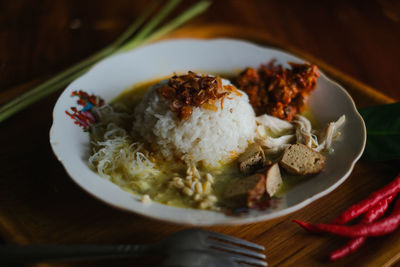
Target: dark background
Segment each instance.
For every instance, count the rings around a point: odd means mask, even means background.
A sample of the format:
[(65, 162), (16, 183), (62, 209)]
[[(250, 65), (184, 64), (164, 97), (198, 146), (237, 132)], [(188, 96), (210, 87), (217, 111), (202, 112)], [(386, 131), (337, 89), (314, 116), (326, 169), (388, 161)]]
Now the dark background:
[[(396, 99), (400, 99), (400, 91), (397, 87), (400, 83), (400, 1), (392, 0), (357, 1), (292, 1), (236, 0), (228, 1), (216, 0), (207, 13), (190, 22), (190, 24), (223, 23), (234, 25), (247, 26), (267, 32), (281, 42), (289, 42), (294, 46), (328, 63), (340, 70)], [(108, 44), (118, 36), (138, 15), (144, 8), (148, 1), (116, 0), (90, 0), (86, 1), (74, 0), (40, 1), (26, 0), (1, 1), (0, 8), (0, 104), (23, 91), (10, 88), (35, 79), (43, 79), (67, 67)], [(173, 14), (196, 1), (185, 1), (184, 6)]]

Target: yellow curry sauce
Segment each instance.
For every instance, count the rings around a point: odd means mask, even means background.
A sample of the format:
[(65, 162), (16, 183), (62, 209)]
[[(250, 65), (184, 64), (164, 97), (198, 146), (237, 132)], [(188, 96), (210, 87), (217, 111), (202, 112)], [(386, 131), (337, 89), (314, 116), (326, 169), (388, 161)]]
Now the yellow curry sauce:
[[(159, 160), (155, 162), (160, 171), (158, 175), (144, 179), (140, 179), (140, 177), (130, 177), (122, 170), (116, 169), (112, 174), (110, 180), (120, 186), (125, 190), (135, 194), (143, 195), (148, 194), (152, 200), (169, 205), (173, 206), (189, 208), (198, 208), (196, 202), (191, 198), (183, 194), (168, 184), (173, 177), (184, 177), (186, 170), (186, 165), (179, 161), (169, 162)], [(199, 172), (203, 175), (210, 173), (215, 179), (213, 186), (213, 192), (218, 199), (217, 205), (230, 207), (234, 204), (227, 202), (222, 196), (227, 185), (243, 177), (238, 168), (236, 160), (217, 169), (207, 170), (198, 166)], [(145, 94), (148, 88), (164, 79), (164, 78), (154, 80), (138, 84), (126, 90), (111, 103), (115, 110), (132, 113)], [(279, 190), (277, 194), (278, 196), (305, 178), (297, 179), (300, 177), (290, 176), (283, 173), (283, 180), (284, 184)], [(317, 126), (315, 118), (307, 108), (302, 114), (312, 121), (313, 126)], [(131, 123), (126, 124), (131, 126)], [(233, 78), (228, 76), (227, 78)], [(130, 129), (125, 130), (130, 131)]]
[[(127, 177), (127, 175), (117, 170), (111, 176), (110, 180), (120, 186), (125, 190), (133, 193), (141, 195), (145, 194), (149, 195), (152, 200), (169, 205), (173, 206), (189, 208), (196, 208), (196, 203), (189, 197), (170, 187), (169, 183), (172, 177), (184, 177), (186, 170), (186, 165), (179, 161), (169, 162), (157, 160), (156, 164), (160, 171), (159, 175), (147, 179), (139, 182), (139, 187), (137, 182), (133, 183), (128, 181), (134, 177)], [(229, 206), (231, 203), (224, 201), (222, 195), (227, 185), (237, 179), (244, 176), (238, 170), (235, 160), (227, 164), (220, 168), (208, 170), (201, 166), (197, 166), (201, 175), (209, 173), (215, 178), (215, 182), (213, 186), (213, 190), (218, 199), (218, 204)], [(162, 78), (142, 83), (135, 85), (121, 93), (111, 104), (117, 110), (132, 113), (149, 88), (166, 78)]]

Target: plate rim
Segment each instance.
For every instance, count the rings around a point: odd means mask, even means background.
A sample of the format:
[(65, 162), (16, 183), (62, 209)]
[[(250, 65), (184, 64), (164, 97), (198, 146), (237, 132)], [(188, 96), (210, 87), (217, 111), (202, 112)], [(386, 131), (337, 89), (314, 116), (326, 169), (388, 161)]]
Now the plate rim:
[[(50, 142), (53, 153), (60, 162), (68, 175), (74, 183), (78, 185), (85, 192), (104, 203), (120, 210), (136, 214), (148, 218), (157, 220), (181, 225), (198, 226), (238, 225), (259, 222), (278, 218), (290, 214), (303, 208), (315, 201), (329, 194), (337, 188), (349, 177), (353, 170), (356, 163), (361, 157), (366, 145), (366, 128), (365, 123), (357, 109), (354, 101), (349, 93), (337, 82), (330, 78), (320, 70), (320, 75), (326, 79), (330, 83), (341, 90), (351, 102), (352, 110), (360, 121), (362, 126), (362, 147), (351, 163), (345, 174), (342, 177), (327, 188), (309, 197), (294, 205), (278, 211), (255, 217), (240, 217), (233, 220), (214, 223), (199, 221), (194, 223), (187, 221), (183, 222), (169, 217), (168, 218), (160, 217), (135, 210), (111, 202), (94, 193), (79, 182), (79, 179), (75, 179), (62, 158), (58, 153), (56, 146), (57, 141), (54, 140), (54, 132), (56, 128), (56, 116), (57, 108), (61, 100), (68, 89), (87, 75), (95, 71), (99, 65), (103, 64), (112, 58), (123, 56), (130, 53), (137, 53), (138, 50), (144, 47), (154, 46), (165, 43), (186, 42), (201, 42), (205, 43), (216, 42), (239, 42), (259, 48), (273, 50), (296, 58), (301, 61), (308, 61), (300, 57), (284, 50), (278, 48), (257, 44), (246, 40), (231, 38), (212, 38), (208, 39), (188, 38), (179, 38), (177, 39), (168, 39), (142, 46), (134, 50), (115, 54), (100, 61), (93, 65), (90, 70), (73, 81), (64, 89), (57, 100), (52, 113), (53, 121), (49, 132), (50, 138)], [(183, 208), (169, 206), (161, 203), (153, 202), (159, 205), (183, 210)], [(202, 210), (190, 209), (199, 212), (203, 212)]]

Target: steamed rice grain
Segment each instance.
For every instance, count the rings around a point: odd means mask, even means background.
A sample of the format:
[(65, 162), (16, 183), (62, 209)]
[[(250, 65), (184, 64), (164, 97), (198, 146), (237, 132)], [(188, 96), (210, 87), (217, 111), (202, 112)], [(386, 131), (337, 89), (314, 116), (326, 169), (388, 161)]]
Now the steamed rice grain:
[[(254, 111), (249, 103), (248, 96), (242, 92), (240, 96), (236, 94), (232, 93), (223, 100), (223, 107), (221, 110), (221, 99), (214, 104), (218, 107), (218, 111), (214, 111), (195, 106), (191, 115), (187, 120), (179, 120), (176, 115), (169, 108), (169, 102), (157, 93), (157, 89), (168, 81), (165, 80), (152, 87), (151, 87), (135, 110), (135, 117), (133, 125), (133, 131), (148, 142), (155, 145), (154, 151), (158, 151), (164, 157), (168, 159), (179, 157), (188, 162), (200, 162), (207, 167), (216, 167), (233, 159), (233, 155), (237, 155), (244, 152), (249, 143), (253, 142), (255, 135), (256, 124)], [(224, 86), (231, 83), (227, 80), (222, 80)]]

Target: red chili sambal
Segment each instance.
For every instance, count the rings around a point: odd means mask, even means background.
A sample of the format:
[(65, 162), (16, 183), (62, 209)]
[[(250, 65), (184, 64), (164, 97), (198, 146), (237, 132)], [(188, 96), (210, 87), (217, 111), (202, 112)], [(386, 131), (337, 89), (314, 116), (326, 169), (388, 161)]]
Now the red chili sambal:
[(251, 68), (247, 68), (236, 77), (235, 82), (239, 88), (248, 94), (251, 104), (257, 115), (266, 113), (285, 120), (291, 121), (294, 115), (303, 111), (309, 95), (315, 89), (317, 79), (319, 75), (317, 66), (308, 63), (302, 64), (289, 62), (290, 68), (285, 68), (280, 65), (276, 65), (274, 60), (264, 65), (262, 65), (257, 69)]
[(188, 74), (178, 76), (175, 75), (169, 79), (167, 84), (159, 88), (158, 93), (162, 95), (166, 99), (170, 101), (170, 105), (169, 106), (170, 110), (176, 113), (179, 119), (184, 120), (188, 119), (192, 113), (194, 107), (200, 107), (211, 110), (217, 111), (219, 107), (215, 105), (217, 100), (221, 99), (221, 108), (223, 108), (223, 99), (233, 92), (239, 95), (241, 95), (239, 91), (232, 85), (224, 86), (222, 84), (221, 78), (196, 74), (196, 73), (189, 71)]

